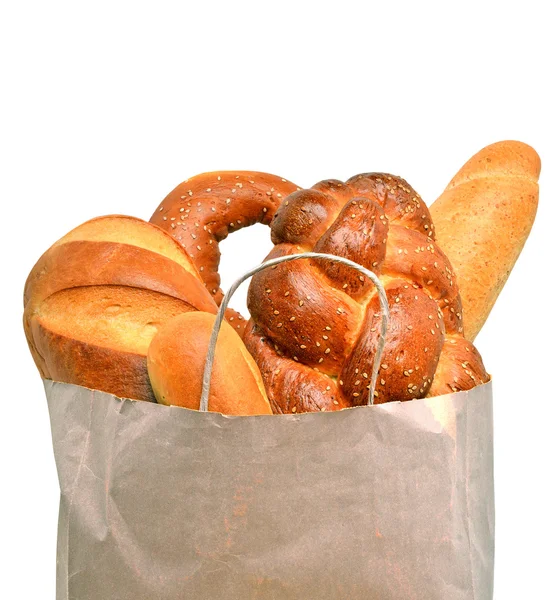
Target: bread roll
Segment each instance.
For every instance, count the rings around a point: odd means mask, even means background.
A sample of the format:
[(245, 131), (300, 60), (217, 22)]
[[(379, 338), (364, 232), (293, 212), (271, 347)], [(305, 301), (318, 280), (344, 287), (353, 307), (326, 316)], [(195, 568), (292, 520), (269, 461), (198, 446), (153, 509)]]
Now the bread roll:
[(173, 316), (192, 310), (202, 310), (215, 313), (217, 308), (201, 281), (196, 269), (183, 249), (171, 237), (155, 226), (135, 218), (123, 216), (108, 216), (91, 220), (76, 228), (57, 242), (40, 258), (27, 279), (24, 295), (24, 326), (30, 349), (42, 377), (105, 391), (121, 397), (154, 401), (146, 366), (146, 355), (149, 343), (159, 327)]
[[(200, 312), (190, 312), (178, 316), (168, 321), (154, 337), (149, 347), (147, 360), (149, 376), (158, 402), (162, 404), (179, 406), (198, 410), (200, 402), (203, 375), (210, 336), (214, 325), (215, 317), (211, 314)], [(272, 414), (258, 367), (248, 352), (239, 336), (228, 323), (224, 321), (218, 338), (212, 375), (208, 407), (210, 411), (231, 415), (249, 415)]]
[(443, 193), (432, 205), (430, 210), (435, 227), (437, 241), (450, 260), (456, 274), (463, 305), (466, 339), (474, 340), (486, 320), (516, 261), (530, 232), (536, 213), (539, 194), (538, 179), (541, 167), (540, 158), (533, 148), (523, 143), (515, 141), (504, 141), (487, 146), (470, 159), (453, 178)]

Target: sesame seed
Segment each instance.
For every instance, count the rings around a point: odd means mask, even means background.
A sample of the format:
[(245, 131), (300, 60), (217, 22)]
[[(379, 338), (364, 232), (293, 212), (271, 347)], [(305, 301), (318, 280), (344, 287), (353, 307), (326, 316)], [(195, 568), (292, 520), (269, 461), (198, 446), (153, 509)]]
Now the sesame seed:
[(322, 358), (321, 357), (318, 361), (318, 363), (322, 363), (324, 359)]

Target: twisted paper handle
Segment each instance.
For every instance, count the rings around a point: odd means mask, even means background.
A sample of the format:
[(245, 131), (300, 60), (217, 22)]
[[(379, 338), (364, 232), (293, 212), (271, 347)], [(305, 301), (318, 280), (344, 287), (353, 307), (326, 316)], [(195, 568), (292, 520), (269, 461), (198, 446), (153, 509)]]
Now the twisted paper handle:
[(204, 412), (208, 411), (208, 403), (211, 377), (218, 335), (224, 318), (224, 314), (231, 298), (240, 285), (246, 280), (260, 271), (287, 262), (302, 259), (316, 258), (344, 264), (351, 267), (366, 276), (373, 282), (377, 289), (381, 310), (381, 325), (379, 339), (373, 366), (369, 390), (368, 405), (373, 404), (375, 387), (385, 344), (385, 338), (389, 321), (389, 309), (386, 294), (382, 284), (376, 274), (362, 266), (348, 259), (330, 254), (311, 252), (289, 255), (269, 260), (248, 271), (234, 282), (224, 296), (217, 314), (209, 343), (204, 372), (201, 398), (199, 410)]

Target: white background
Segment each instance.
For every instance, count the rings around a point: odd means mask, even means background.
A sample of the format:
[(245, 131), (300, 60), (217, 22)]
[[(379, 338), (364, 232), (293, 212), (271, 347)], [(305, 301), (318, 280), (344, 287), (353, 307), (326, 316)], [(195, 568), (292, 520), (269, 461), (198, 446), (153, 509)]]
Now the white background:
[[(553, 35), (547, 2), (342, 2), (336, 3), (196, 2), (6, 2), (0, 20), (2, 70), (1, 117), (2, 370), (0, 544), (7, 553), (2, 565), (0, 597), (8, 599), (54, 599), (58, 487), (42, 384), (28, 352), (21, 324), (23, 283), (34, 262), (56, 239), (86, 219), (107, 213), (127, 213), (147, 219), (163, 196), (183, 179), (207, 170), (238, 169), (270, 171), (306, 187), (325, 177), (345, 178), (362, 171), (383, 170), (404, 176), (430, 204), (461, 165), (484, 145), (504, 139), (518, 139), (535, 146), (543, 161), (539, 215), (526, 247), (476, 344), (495, 379), (495, 439), (497, 523), (496, 600), (555, 597), (553, 578), (555, 524), (553, 480), (555, 410), (553, 297), (555, 158), (553, 116)], [(267, 229), (257, 227), (239, 233), (223, 244), (224, 284), (264, 256), (270, 246)]]

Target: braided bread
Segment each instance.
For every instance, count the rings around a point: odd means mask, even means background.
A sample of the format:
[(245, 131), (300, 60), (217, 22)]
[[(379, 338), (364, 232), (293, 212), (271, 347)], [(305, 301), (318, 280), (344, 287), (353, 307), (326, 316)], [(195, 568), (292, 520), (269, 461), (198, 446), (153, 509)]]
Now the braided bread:
[[(391, 320), (375, 393), (375, 403), (411, 399), (463, 390), (488, 380), (481, 358), (474, 346), (464, 338), (461, 303), (455, 278), (447, 258), (434, 241), (434, 228), (428, 209), (420, 197), (405, 180), (386, 174), (360, 174), (345, 182), (326, 180), (309, 189), (296, 191), (285, 198), (270, 227), (275, 246), (268, 258), (312, 250), (345, 257), (373, 270), (384, 284), (391, 309)], [(376, 292), (370, 281), (353, 270), (337, 263), (326, 263), (315, 259), (279, 265), (255, 274), (249, 288), (248, 305), (252, 317), (245, 334), (245, 343), (259, 365), (273, 411), (279, 413), (331, 410), (367, 403), (369, 380), (378, 339), (380, 311)]]

